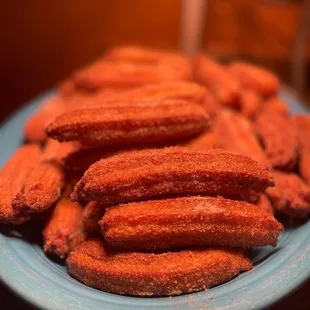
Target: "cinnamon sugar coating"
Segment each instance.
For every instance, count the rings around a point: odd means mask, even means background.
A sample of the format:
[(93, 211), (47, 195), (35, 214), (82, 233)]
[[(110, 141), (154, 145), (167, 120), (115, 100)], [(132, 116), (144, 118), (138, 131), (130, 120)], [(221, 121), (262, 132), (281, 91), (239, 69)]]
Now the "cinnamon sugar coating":
[(29, 214), (42, 212), (50, 208), (60, 196), (62, 190), (64, 186), (64, 170), (60, 160), (75, 148), (70, 144), (66, 143), (62, 144), (56, 141), (48, 140), (44, 150), (42, 153), (41, 160), (33, 169), (26, 179), (22, 187), (15, 197), (12, 203), (13, 209), (21, 214), (27, 215)]
[(264, 104), (262, 99), (259, 94), (258, 95), (255, 91), (249, 90), (243, 90), (240, 94), (240, 112), (245, 116), (251, 119), (255, 117), (260, 111), (262, 108)]
[(282, 114), (265, 109), (258, 114), (255, 123), (255, 127), (259, 136), (262, 140), (266, 150), (266, 154), (270, 162), (274, 168), (289, 170), (293, 169), (297, 161), (299, 145), (298, 144), (296, 132), (294, 127), (289, 118)]
[(270, 201), (265, 194), (261, 194), (259, 197), (258, 201), (256, 203), (257, 206), (262, 209), (269, 213), (269, 214), (274, 215), (275, 211), (273, 206)]
[(254, 196), (263, 191), (274, 184), (270, 173), (258, 163), (248, 157), (227, 152), (222, 150), (212, 149), (204, 151), (198, 151), (180, 147), (170, 147), (172, 148), (142, 150), (122, 154), (98, 161), (89, 168), (76, 186), (71, 198), (75, 200), (89, 201), (93, 200), (105, 204), (113, 204), (131, 201), (148, 199), (164, 195), (174, 195), (197, 194), (230, 196), (235, 195)]
[(99, 223), (106, 241), (114, 248), (126, 250), (152, 250), (210, 245), (215, 246), (248, 247), (271, 245), (276, 246), (277, 238), (283, 226), (276, 221), (272, 215), (254, 205), (245, 202), (219, 198), (191, 196), (192, 197), (136, 202), (119, 205), (115, 207), (108, 208), (103, 218)]
[(23, 185), (26, 179), (31, 172), (38, 163), (40, 158), (41, 152), (39, 146), (34, 144), (28, 144), (20, 147), (12, 156), (0, 171), (0, 223), (7, 223), (20, 224), (24, 222), (30, 218), (18, 213), (12, 207), (12, 201), (17, 193), (19, 192)]
[(276, 75), (269, 71), (261, 67), (245, 62), (234, 62), (229, 65), (228, 69), (231, 74), (237, 79), (244, 88), (253, 90), (265, 97), (276, 95), (279, 89), (280, 84), (279, 80)]
[(248, 119), (241, 115), (233, 111), (225, 110), (220, 115), (217, 119), (214, 126), (214, 130), (219, 137), (219, 142), (220, 146), (229, 151), (239, 153), (248, 156), (253, 159), (257, 161), (265, 167), (269, 167), (270, 164), (264, 152), (257, 139), (255, 130), (252, 124)]
[(47, 131), (50, 136), (60, 141), (69, 141), (76, 140), (86, 145), (120, 145), (136, 143), (167, 142), (194, 136), (204, 131), (209, 126), (207, 114), (199, 104), (190, 104), (186, 101), (170, 100), (164, 101), (154, 101), (150, 102), (146, 105), (142, 104), (132, 106), (94, 107), (80, 109), (63, 114), (55, 119), (53, 123), (49, 125)]
[(239, 97), (241, 89), (239, 82), (234, 77), (224, 66), (208, 57), (201, 54), (197, 54), (194, 59), (194, 72), (196, 80), (207, 87), (207, 88), (215, 99), (221, 104), (234, 107), (238, 106), (239, 102)]
[(78, 203), (70, 201), (69, 192), (66, 192), (56, 204), (48, 220), (42, 233), (43, 237), (43, 246), (45, 252), (59, 256), (61, 258), (65, 258), (69, 253), (73, 249), (84, 240), (85, 236), (83, 229), (83, 223), (82, 219), (83, 211), (83, 207)]
[(24, 130), (24, 135), (26, 140), (32, 142), (44, 142), (47, 137), (45, 130), (48, 125), (59, 115), (65, 112), (67, 108), (64, 100), (60, 97), (55, 96), (50, 98), (45, 102), (43, 104), (26, 122)]
[(20, 191), (16, 195), (12, 203), (13, 209), (21, 214), (27, 215), (33, 213), (40, 213), (50, 208), (60, 196), (64, 183), (64, 174), (60, 165), (56, 163), (42, 162), (36, 166), (28, 176)]
[(310, 212), (310, 188), (297, 174), (293, 173), (288, 173), (277, 171), (273, 171), (273, 175), (275, 180), (275, 187), (267, 189), (267, 194), (271, 201), (274, 207), (278, 212), (283, 213), (289, 216), (294, 217), (302, 218), (307, 216)]
[(86, 241), (76, 249), (70, 253), (67, 263), (69, 268), (69, 273), (75, 278), (87, 285), (100, 290), (123, 295), (144, 296), (167, 296), (178, 295), (203, 290), (229, 280), (237, 276), (240, 272), (252, 269), (252, 264), (243, 254), (241, 250), (235, 249), (199, 249), (155, 254), (151, 253), (117, 252), (110, 250), (102, 240), (95, 239), (91, 239)]
[(102, 218), (105, 212), (106, 208), (106, 206), (98, 204), (97, 202), (91, 201), (85, 207), (83, 213), (83, 224), (85, 231), (88, 235), (93, 235), (100, 234), (100, 227), (98, 223)]

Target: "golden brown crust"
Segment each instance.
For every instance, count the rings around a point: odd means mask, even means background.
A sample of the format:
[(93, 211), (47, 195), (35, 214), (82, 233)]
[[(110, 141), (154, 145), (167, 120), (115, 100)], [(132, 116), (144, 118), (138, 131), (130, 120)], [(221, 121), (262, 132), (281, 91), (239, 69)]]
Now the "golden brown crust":
[(282, 114), (271, 111), (267, 109), (263, 109), (258, 115), (255, 122), (255, 127), (258, 134), (262, 140), (266, 150), (266, 154), (270, 162), (274, 168), (289, 170), (293, 169), (297, 162), (298, 150), (299, 146), (295, 129), (291, 122), (287, 117)]
[(262, 209), (269, 213), (269, 214), (274, 215), (275, 211), (270, 201), (265, 194), (261, 194), (257, 202), (256, 203), (257, 206)]
[(83, 214), (83, 223), (85, 231), (88, 235), (93, 235), (100, 234), (100, 227), (98, 223), (102, 218), (105, 212), (106, 208), (106, 206), (98, 204), (97, 202), (91, 201), (85, 206)]
[(279, 89), (280, 83), (278, 78), (271, 72), (263, 68), (244, 62), (234, 62), (229, 65), (228, 69), (231, 74), (237, 79), (244, 88), (253, 90), (265, 97), (276, 95)]
[(82, 89), (91, 92), (97, 91), (103, 88), (121, 88), (138, 87), (147, 84), (151, 84), (174, 81), (177, 80), (190, 80), (192, 75), (189, 61), (183, 57), (178, 57), (177, 60), (169, 58), (169, 59), (162, 58), (161, 60), (153, 62), (141, 62), (114, 60), (112, 61), (106, 58), (99, 60), (83, 69), (73, 75), (72, 80), (76, 89)]
[(272, 111), (281, 114), (285, 116), (288, 116), (290, 112), (289, 107), (286, 103), (279, 98), (277, 97), (271, 97), (265, 101), (263, 108), (269, 111)]
[(254, 196), (273, 184), (272, 178), (268, 171), (259, 164), (248, 157), (214, 149), (203, 151), (192, 150), (188, 148), (176, 147), (171, 148), (144, 150), (125, 153), (101, 160), (90, 167), (76, 186), (72, 195), (75, 200), (89, 201), (93, 200), (105, 204), (113, 204), (130, 201), (142, 200), (163, 195), (203, 194), (228, 196), (235, 195)]
[(204, 150), (212, 148), (216, 148), (219, 147), (219, 140), (220, 140), (216, 133), (212, 131), (211, 131), (204, 133), (197, 137), (185, 143), (184, 146), (188, 147), (192, 149), (200, 150)]
[(229, 110), (224, 110), (217, 119), (214, 126), (214, 130), (219, 137), (220, 141), (220, 146), (229, 151), (239, 153), (248, 156), (257, 161), (265, 167), (269, 167), (270, 164), (265, 154), (256, 137), (255, 131), (252, 125), (246, 118), (241, 115)]
[(36, 165), (38, 164), (41, 153), (39, 146), (34, 144), (29, 144), (20, 147), (12, 156), (1, 170), (0, 173), (0, 223), (8, 223), (19, 224), (24, 222), (30, 218), (28, 216), (24, 216), (15, 212), (12, 206), (12, 201), (14, 197), (19, 191), (22, 187), (26, 178)]
[(310, 187), (301, 180), (296, 174), (292, 173), (288, 173), (277, 171), (273, 171), (273, 174), (275, 181), (276, 186), (272, 188), (267, 189), (267, 193), (275, 209), (279, 212), (294, 217), (298, 217), (302, 218), (307, 216), (310, 212)]
[(103, 218), (99, 223), (106, 241), (114, 248), (125, 250), (152, 250), (189, 247), (196, 246), (207, 246), (254, 247), (256, 246), (276, 245), (278, 236), (282, 229), (282, 225), (275, 220), (270, 214), (254, 205), (244, 202), (220, 198), (202, 197), (186, 197), (181, 198), (158, 200), (124, 204), (108, 208)]
[(36, 166), (27, 177), (21, 189), (16, 195), (12, 203), (13, 209), (21, 214), (26, 215), (43, 212), (52, 206), (60, 196), (64, 183), (64, 174), (63, 170), (59, 164), (55, 162), (45, 162), (43, 161)]
[[(110, 147), (104, 146), (92, 147), (82, 146), (74, 151), (70, 153), (66, 156), (63, 161), (66, 169), (80, 173), (84, 173), (91, 165), (100, 160), (122, 153), (151, 148), (161, 148), (169, 146), (169, 142), (168, 144), (153, 144), (149, 145), (147, 144), (139, 145), (129, 146)], [(195, 138), (189, 141), (181, 142), (178, 142), (186, 145), (192, 142), (194, 145)], [(215, 136), (213, 140), (210, 136), (209, 142), (210, 146), (213, 142), (211, 140), (215, 141)], [(209, 143), (206, 140), (205, 143)], [(198, 147), (198, 140), (197, 145)], [(200, 142), (203, 143), (203, 141)]]
[(91, 148), (83, 148), (83, 147), (67, 155), (64, 159), (64, 164), (66, 168), (66, 169), (74, 171), (83, 173), (94, 163), (101, 159), (103, 159), (109, 157), (118, 153), (118, 151), (117, 150), (105, 147)]
[(212, 120), (216, 119), (216, 117), (220, 114), (223, 109), (223, 105), (216, 99), (214, 97), (209, 91), (206, 91), (205, 96), (202, 102), (202, 104), (205, 110)]
[(249, 118), (253, 118), (259, 113), (262, 108), (263, 104), (264, 104), (262, 98), (255, 92), (251, 90), (243, 90), (240, 94), (240, 112), (245, 116)]
[(75, 85), (71, 79), (66, 79), (59, 84), (58, 89), (60, 92), (62, 96), (70, 96), (76, 93)]
[[(106, 54), (104, 59), (110, 61), (126, 64), (133, 64), (137, 66), (142, 65), (146, 65), (153, 66), (154, 69), (153, 78), (157, 76), (157, 70), (160, 69), (163, 71), (168, 69), (175, 74), (173, 80), (192, 80), (192, 69), (191, 64), (189, 60), (186, 56), (176, 52), (164, 50), (156, 49), (151, 49), (143, 47), (133, 46), (123, 46), (111, 50)], [(163, 81), (169, 81), (171, 78), (167, 80), (167, 76), (172, 74), (167, 71)], [(144, 84), (147, 83), (143, 80)], [(160, 72), (161, 75), (164, 72)]]
[(121, 47), (113, 48), (105, 54), (105, 59), (113, 61), (131, 63), (142, 63), (155, 64), (159, 62), (167, 61), (171, 63), (175, 63), (178, 65), (183, 62), (187, 61), (185, 57), (179, 53), (166, 50), (152, 49), (136, 46), (123, 46)]
[(111, 94), (107, 94), (106, 92), (101, 92), (91, 98), (91, 105), (116, 105), (122, 102), (130, 104), (135, 101), (142, 101), (142, 102), (146, 99), (176, 99), (185, 100), (189, 102), (200, 103), (202, 102), (207, 92), (205, 87), (195, 83), (186, 81), (174, 81), (170, 82), (145, 85), (140, 87), (127, 90)]
[(150, 102), (146, 105), (105, 107), (89, 108), (80, 109), (66, 113), (60, 116), (48, 127), (47, 131), (50, 136), (60, 141), (69, 141), (76, 140), (87, 145), (99, 144), (106, 145), (119, 145), (136, 143), (163, 142), (173, 141), (183, 138), (194, 136), (205, 130), (208, 126), (208, 116), (202, 107), (197, 104), (189, 104), (186, 101), (168, 100)]
[(24, 130), (25, 140), (32, 142), (43, 142), (47, 138), (45, 130), (48, 125), (59, 115), (65, 112), (67, 108), (65, 102), (62, 98), (54, 96), (48, 99), (35, 113), (35, 114), (30, 117), (26, 122)]
[(200, 249), (158, 254), (125, 252), (123, 253), (113, 252), (101, 241), (97, 239), (93, 239), (85, 242), (70, 254), (67, 262), (69, 269), (69, 273), (75, 278), (87, 285), (108, 292), (125, 295), (144, 296), (170, 296), (193, 292), (206, 289), (229, 280), (233, 278), (243, 271), (250, 270), (252, 266), (251, 262), (243, 255), (242, 251), (235, 249)]
[(64, 185), (64, 171), (62, 161), (69, 154), (75, 150), (78, 146), (73, 143), (60, 143), (52, 139), (48, 139), (41, 157), (41, 161), (31, 172), (26, 179), (20, 191), (16, 195), (12, 203), (13, 209), (21, 214), (27, 215), (33, 213), (40, 213), (50, 208), (56, 201), (59, 198)]
[(48, 220), (42, 233), (43, 234), (44, 250), (47, 253), (56, 255), (64, 259), (77, 245), (84, 241), (85, 235), (83, 231), (83, 220), (82, 222), (83, 207), (78, 203), (70, 202), (69, 193), (65, 193), (61, 199), (57, 203)]
[(78, 94), (76, 93), (69, 98), (66, 99), (70, 106), (75, 107), (75, 109), (83, 107), (110, 106), (126, 105), (147, 104), (151, 101), (157, 100), (158, 101), (166, 99), (177, 100), (185, 100), (191, 103), (202, 103), (207, 93), (206, 88), (196, 83), (185, 81), (173, 81), (164, 83), (150, 84), (141, 86), (141, 87), (117, 90), (113, 89), (107, 89), (101, 90), (95, 93)]
[(226, 68), (219, 63), (201, 54), (197, 54), (194, 60), (194, 71), (195, 77), (197, 81), (206, 86), (211, 93), (214, 98), (221, 104), (234, 107), (238, 106), (239, 102), (240, 87), (239, 83), (226, 69)]
[(48, 137), (41, 159), (43, 161), (52, 161), (61, 163), (71, 154), (75, 152), (81, 148), (80, 144), (76, 142), (66, 142), (60, 143), (59, 141), (49, 138)]

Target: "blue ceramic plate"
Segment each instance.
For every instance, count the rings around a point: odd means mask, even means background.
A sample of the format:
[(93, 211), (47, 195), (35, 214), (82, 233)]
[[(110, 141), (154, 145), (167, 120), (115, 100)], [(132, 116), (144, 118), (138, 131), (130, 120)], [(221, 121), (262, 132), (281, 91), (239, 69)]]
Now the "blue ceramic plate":
[[(52, 261), (45, 256), (40, 245), (40, 239), (33, 237), (33, 233), (29, 235), (29, 230), (35, 232), (35, 227), (30, 226), (26, 229), (19, 229), (0, 226), (0, 276), (2, 281), (12, 290), (29, 303), (41, 309), (103, 309), (107, 310), (152, 309), (172, 310), (191, 309), (238, 309), (263, 309), (278, 301), (302, 285), (310, 276), (310, 220), (302, 225), (287, 224), (286, 229), (280, 236), (277, 248), (266, 247), (253, 250), (251, 255), (254, 263), (254, 269), (242, 274), (232, 281), (202, 292), (170, 298), (140, 298), (121, 296), (103, 292), (87, 287), (69, 276), (65, 265)], [(46, 94), (30, 103), (12, 116), (0, 129), (1, 152), (0, 157), (0, 166), (2, 166), (22, 141), (23, 123), (49, 94)], [(294, 113), (308, 113), (305, 109), (286, 93), (282, 93), (282, 97), (289, 105)]]

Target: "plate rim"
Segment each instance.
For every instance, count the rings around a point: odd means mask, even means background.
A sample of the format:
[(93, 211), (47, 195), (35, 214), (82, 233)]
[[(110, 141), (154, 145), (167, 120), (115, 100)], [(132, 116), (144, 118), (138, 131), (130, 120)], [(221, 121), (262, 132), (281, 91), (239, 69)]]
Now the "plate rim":
[[(287, 285), (283, 287), (281, 293), (278, 293), (270, 297), (258, 304), (256, 309), (262, 309), (270, 306), (278, 302), (282, 299), (287, 297), (305, 283), (310, 277), (310, 244), (308, 247), (304, 248), (304, 253), (306, 261), (306, 268), (303, 274), (301, 274), (297, 277), (293, 277), (289, 274), (289, 279), (291, 280)], [(13, 275), (9, 272), (9, 267), (6, 274), (3, 270), (0, 269), (0, 279), (3, 284), (16, 295), (35, 307), (50, 310), (58, 309), (60, 308), (51, 306), (49, 302), (42, 299), (40, 301), (29, 294), (29, 288), (24, 287), (21, 285), (15, 285), (19, 283)], [(0, 135), (10, 123), (19, 117), (25, 116), (32, 109), (38, 107), (41, 102), (52, 95), (56, 91), (52, 90), (44, 93), (29, 101), (27, 105), (23, 106), (10, 115), (1, 125)], [(288, 93), (282, 90), (282, 95), (279, 97), (284, 97), (290, 106), (294, 106), (302, 113), (309, 113), (308, 109), (300, 106), (300, 103)], [(8, 243), (7, 237), (0, 234), (0, 244)], [(3, 257), (2, 249), (0, 248), (1, 257)], [(226, 307), (215, 308), (218, 309), (226, 309)], [(190, 296), (194, 294), (184, 295), (185, 296)], [(157, 309), (154, 305), (152, 309)], [(84, 289), (88, 287), (83, 285)], [(163, 300), (168, 298), (159, 298)], [(87, 308), (78, 308), (82, 310)], [(118, 296), (117, 294), (112, 296)], [(310, 235), (309, 231), (308, 238)], [(201, 292), (205, 293), (206, 291)]]

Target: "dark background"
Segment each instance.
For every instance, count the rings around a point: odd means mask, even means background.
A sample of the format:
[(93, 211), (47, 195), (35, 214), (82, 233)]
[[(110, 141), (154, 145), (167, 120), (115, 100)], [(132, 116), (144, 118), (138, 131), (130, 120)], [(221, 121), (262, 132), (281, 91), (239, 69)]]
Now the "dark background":
[[(158, 48), (177, 49), (179, 45), (179, 27), (182, 0), (112, 0), (66, 0), (42, 1), (38, 0), (16, 1), (1, 1), (0, 18), (0, 87), (1, 93), (0, 120), (28, 99), (41, 92), (52, 87), (73, 71), (101, 55), (107, 48), (122, 44), (138, 44)], [(310, 8), (306, 11), (305, 7), (309, 1), (235, 0), (209, 0), (204, 14), (206, 19), (203, 33), (202, 48), (217, 57), (227, 60), (238, 57), (250, 60), (268, 67), (280, 75), (282, 80), (297, 89), (299, 94), (307, 95), (307, 67), (310, 54), (308, 35)], [(298, 57), (299, 61), (296, 66), (296, 49), (303, 57)]]

